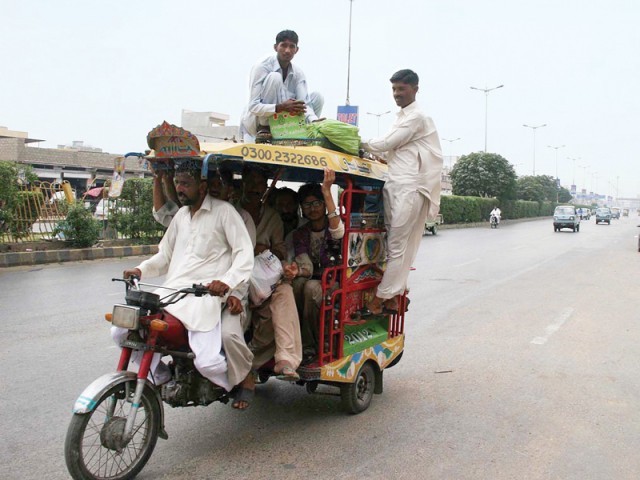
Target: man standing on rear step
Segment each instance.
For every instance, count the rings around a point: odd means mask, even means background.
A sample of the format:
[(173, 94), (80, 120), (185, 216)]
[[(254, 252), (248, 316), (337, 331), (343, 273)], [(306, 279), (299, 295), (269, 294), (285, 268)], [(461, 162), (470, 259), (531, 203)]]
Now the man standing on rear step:
[(441, 186), (442, 156), (439, 137), (432, 119), (420, 111), (416, 101), (419, 79), (417, 74), (410, 69), (397, 71), (391, 78), (393, 97), (400, 109), (391, 130), (383, 137), (369, 140), (364, 146), (365, 150), (379, 154), (385, 153), (388, 166), (388, 179), (383, 187), (384, 218), (387, 234), (387, 266), (374, 298), (360, 314), (398, 313), (398, 296), (405, 292), (410, 268), (416, 257), (427, 218), (434, 218), (439, 210)]
[(309, 94), (305, 75), (300, 68), (296, 67), (291, 63), (298, 50), (298, 36), (293, 30), (284, 30), (277, 34), (274, 48), (276, 55), (272, 55), (262, 60), (252, 68), (250, 76), (250, 89), (249, 102), (241, 116), (240, 136), (246, 142), (264, 142), (272, 140), (269, 125), (269, 119), (274, 113), (287, 112), (293, 115), (304, 114), (306, 122), (316, 121), (321, 114), (324, 101), (323, 97), (317, 92)]

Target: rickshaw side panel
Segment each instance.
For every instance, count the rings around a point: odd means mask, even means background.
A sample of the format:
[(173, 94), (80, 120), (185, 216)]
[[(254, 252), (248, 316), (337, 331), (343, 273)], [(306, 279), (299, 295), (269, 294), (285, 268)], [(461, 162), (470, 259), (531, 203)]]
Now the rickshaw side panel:
[(356, 353), (344, 357), (334, 362), (322, 366), (320, 370), (320, 381), (344, 383), (352, 383), (361, 367), (366, 362), (370, 360), (374, 361), (378, 366), (381, 371), (391, 364), (404, 350), (404, 334), (394, 337)]

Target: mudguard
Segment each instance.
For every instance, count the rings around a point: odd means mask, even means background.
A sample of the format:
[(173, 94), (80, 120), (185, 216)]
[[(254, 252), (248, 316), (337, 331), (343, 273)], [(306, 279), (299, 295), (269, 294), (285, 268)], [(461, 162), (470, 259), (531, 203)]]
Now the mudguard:
[[(125, 371), (119, 371), (105, 374), (95, 380), (88, 386), (85, 389), (76, 400), (72, 410), (74, 414), (84, 414), (92, 412), (95, 408), (99, 399), (111, 388), (122, 383), (130, 381), (137, 382), (137, 376), (135, 372)], [(168, 435), (165, 430), (164, 425), (164, 412), (163, 403), (158, 390), (154, 385), (147, 381), (146, 386), (154, 393), (160, 413), (160, 438), (167, 439)]]

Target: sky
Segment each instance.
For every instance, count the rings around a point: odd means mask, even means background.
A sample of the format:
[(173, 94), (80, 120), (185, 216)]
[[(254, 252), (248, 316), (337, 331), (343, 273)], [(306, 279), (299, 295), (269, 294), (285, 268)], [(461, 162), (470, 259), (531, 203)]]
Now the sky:
[[(487, 151), (500, 154), (513, 164), (518, 175), (528, 175), (535, 174), (558, 176), (563, 184), (620, 197), (640, 196), (639, 126), (640, 116), (640, 1), (634, 0), (352, 0), (349, 104), (359, 106), (361, 136), (366, 139), (388, 131), (398, 110), (392, 97), (389, 78), (398, 69), (411, 68), (420, 76), (419, 106), (434, 120), (440, 134), (444, 156), (461, 155), (484, 150), (486, 125)], [(47, 140), (40, 146), (51, 148), (77, 140), (112, 153), (145, 150), (146, 133), (164, 120), (180, 125), (182, 109), (230, 114), (229, 124), (236, 125), (248, 96), (248, 74), (254, 63), (272, 52), (277, 32), (289, 28), (298, 32), (300, 49), (293, 62), (305, 72), (310, 89), (325, 96), (324, 116), (335, 119), (337, 106), (346, 103), (349, 36), (349, 0), (301, 0), (295, 3), (246, 0), (108, 0), (0, 0), (2, 59), (0, 63), (0, 126), (29, 133), (29, 137)], [(486, 94), (469, 87), (490, 88), (505, 85)]]

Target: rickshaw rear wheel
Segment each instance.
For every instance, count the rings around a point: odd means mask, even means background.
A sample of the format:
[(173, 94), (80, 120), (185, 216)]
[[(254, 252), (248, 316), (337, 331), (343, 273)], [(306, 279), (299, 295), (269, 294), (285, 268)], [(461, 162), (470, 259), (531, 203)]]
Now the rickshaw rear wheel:
[(356, 377), (354, 382), (342, 385), (340, 389), (341, 393), (342, 406), (348, 413), (357, 414), (362, 412), (368, 408), (371, 402), (374, 393), (376, 373), (371, 363), (367, 362), (360, 369)]

